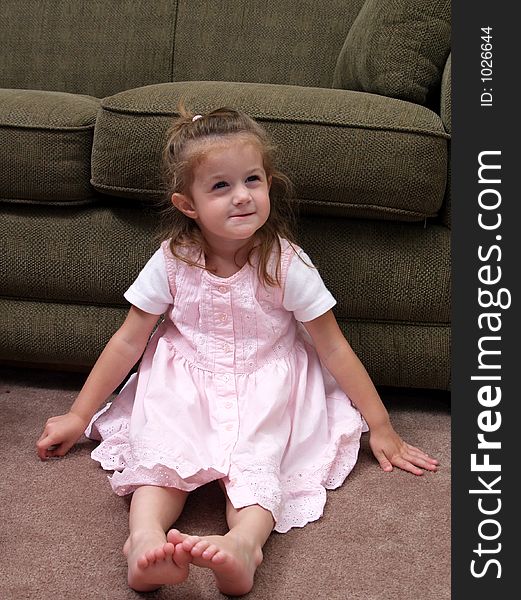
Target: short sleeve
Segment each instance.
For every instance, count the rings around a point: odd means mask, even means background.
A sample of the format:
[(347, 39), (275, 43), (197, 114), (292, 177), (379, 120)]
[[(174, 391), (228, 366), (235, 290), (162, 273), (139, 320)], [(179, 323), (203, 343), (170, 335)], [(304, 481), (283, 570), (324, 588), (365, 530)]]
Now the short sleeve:
[(289, 311), (293, 312), (296, 319), (302, 322), (308, 322), (324, 314), (335, 305), (336, 301), (325, 285), (318, 271), (313, 265), (311, 260), (304, 251), (300, 250), (297, 256), (293, 257), (289, 266), (284, 291), (283, 306)]
[(154, 253), (154, 254), (143, 268), (134, 282), (124, 294), (125, 299), (133, 305), (142, 310), (151, 314), (161, 315), (166, 312), (169, 306), (173, 304), (173, 298), (171, 293), (167, 274), (164, 254), (161, 248)]

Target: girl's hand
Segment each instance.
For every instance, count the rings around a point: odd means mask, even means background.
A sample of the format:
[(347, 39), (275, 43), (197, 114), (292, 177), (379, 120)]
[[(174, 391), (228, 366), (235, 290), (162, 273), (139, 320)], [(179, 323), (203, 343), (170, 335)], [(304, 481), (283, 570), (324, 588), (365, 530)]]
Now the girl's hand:
[(389, 472), (393, 470), (393, 465), (416, 475), (422, 475), (424, 470), (433, 471), (437, 470), (438, 461), (419, 449), (403, 441), (390, 424), (370, 431), (369, 443), (372, 450), (381, 467), (384, 471)]
[(74, 413), (70, 412), (66, 414), (49, 418), (46, 424), (43, 432), (36, 445), (38, 455), (41, 460), (45, 460), (51, 457), (60, 457), (65, 455), (81, 436), (85, 430), (88, 424), (79, 416)]

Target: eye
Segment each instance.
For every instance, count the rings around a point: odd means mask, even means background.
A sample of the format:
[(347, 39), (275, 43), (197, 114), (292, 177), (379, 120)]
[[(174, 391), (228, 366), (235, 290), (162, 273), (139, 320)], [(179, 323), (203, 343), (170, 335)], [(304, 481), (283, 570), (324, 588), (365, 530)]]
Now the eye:
[(219, 181), (213, 185), (212, 189), (221, 189), (228, 185), (227, 184), (225, 181)]
[(247, 178), (246, 182), (250, 182), (259, 181), (261, 180), (259, 175), (252, 175)]

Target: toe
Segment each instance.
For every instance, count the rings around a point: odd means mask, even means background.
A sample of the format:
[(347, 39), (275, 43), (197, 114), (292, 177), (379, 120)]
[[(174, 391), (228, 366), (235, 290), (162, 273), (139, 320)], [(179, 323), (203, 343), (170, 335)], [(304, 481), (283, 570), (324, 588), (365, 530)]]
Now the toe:
[(187, 536), (176, 529), (171, 529), (167, 534), (167, 541), (174, 545), (174, 546), (178, 544), (183, 542), (188, 536)]
[(227, 557), (226, 553), (218, 551), (215, 555), (212, 556), (212, 561), (214, 564), (218, 564), (220, 565), (227, 561)]
[(166, 557), (166, 554), (164, 550), (164, 547), (159, 547), (154, 550), (154, 557), (156, 562), (159, 561), (164, 561)]
[(215, 544), (211, 544), (202, 552), (201, 557), (207, 560), (212, 560), (219, 553), (219, 549)]
[(192, 557), (190, 553), (185, 551), (180, 544), (175, 547), (174, 553), (172, 558), (173, 558), (174, 563), (178, 565), (179, 567), (183, 568), (187, 566), (191, 563)]
[(183, 540), (182, 545), (182, 546), (186, 551), (191, 552), (195, 545), (202, 540), (197, 536), (188, 536)]
[(204, 540), (200, 540), (192, 547), (191, 552), (192, 556), (197, 557), (201, 557), (206, 550), (207, 550), (210, 545), (209, 541)]
[(172, 543), (168, 542), (163, 546), (163, 550), (165, 557), (165, 558), (173, 556), (173, 555), (175, 551), (175, 545)]
[(149, 560), (148, 560), (146, 555), (143, 555), (137, 559), (137, 564), (139, 568), (144, 569), (148, 567), (149, 565)]

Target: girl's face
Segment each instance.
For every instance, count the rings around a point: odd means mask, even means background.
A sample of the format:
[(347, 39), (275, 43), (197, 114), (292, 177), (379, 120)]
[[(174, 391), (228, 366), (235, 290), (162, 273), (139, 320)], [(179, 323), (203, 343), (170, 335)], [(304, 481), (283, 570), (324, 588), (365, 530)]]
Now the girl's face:
[(247, 241), (267, 221), (270, 211), (269, 191), (272, 180), (265, 173), (262, 155), (257, 145), (253, 141), (239, 137), (236, 139), (227, 139), (207, 152), (194, 168), (192, 184), (189, 195), (173, 194), (172, 202), (185, 214), (196, 221), (209, 245), (217, 245), (234, 241)]

